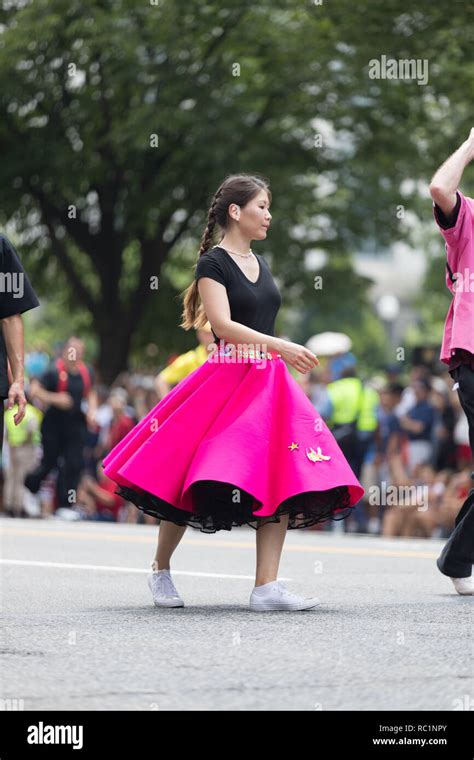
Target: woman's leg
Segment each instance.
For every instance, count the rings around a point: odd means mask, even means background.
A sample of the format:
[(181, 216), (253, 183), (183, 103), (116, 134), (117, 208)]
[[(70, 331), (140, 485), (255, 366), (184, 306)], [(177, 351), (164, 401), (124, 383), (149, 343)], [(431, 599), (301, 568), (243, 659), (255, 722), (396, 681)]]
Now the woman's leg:
[(260, 518), (261, 522), (256, 532), (256, 578), (255, 587), (268, 583), (277, 579), (278, 569), (288, 525), (289, 514), (280, 517), (280, 523), (269, 522), (264, 518)]
[(152, 566), (154, 570), (170, 569), (170, 560), (173, 553), (185, 532), (187, 526), (179, 526), (170, 521), (162, 520), (159, 527), (158, 542), (157, 548)]

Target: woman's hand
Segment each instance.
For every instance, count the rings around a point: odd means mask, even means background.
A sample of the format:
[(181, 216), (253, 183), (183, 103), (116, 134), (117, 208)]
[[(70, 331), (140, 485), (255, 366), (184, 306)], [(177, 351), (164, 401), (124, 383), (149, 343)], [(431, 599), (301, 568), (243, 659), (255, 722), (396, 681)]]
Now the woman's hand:
[(319, 360), (315, 354), (304, 346), (288, 341), (283, 341), (279, 351), (283, 359), (300, 372), (304, 374), (311, 370), (315, 366), (319, 365)]

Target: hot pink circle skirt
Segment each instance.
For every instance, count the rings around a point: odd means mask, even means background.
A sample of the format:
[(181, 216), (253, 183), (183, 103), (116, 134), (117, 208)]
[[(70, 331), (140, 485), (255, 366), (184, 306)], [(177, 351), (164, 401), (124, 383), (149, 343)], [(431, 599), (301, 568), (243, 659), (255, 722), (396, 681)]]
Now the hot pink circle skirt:
[(104, 471), (118, 486), (117, 492), (146, 513), (179, 525), (188, 525), (209, 533), (246, 524), (257, 529), (265, 521), (280, 522), (280, 516), (288, 514), (288, 529), (304, 528), (330, 519), (337, 520), (347, 517), (364, 492), (331, 432), (278, 354), (271, 352), (262, 358), (211, 357), (174, 387), (105, 457), (103, 463)]

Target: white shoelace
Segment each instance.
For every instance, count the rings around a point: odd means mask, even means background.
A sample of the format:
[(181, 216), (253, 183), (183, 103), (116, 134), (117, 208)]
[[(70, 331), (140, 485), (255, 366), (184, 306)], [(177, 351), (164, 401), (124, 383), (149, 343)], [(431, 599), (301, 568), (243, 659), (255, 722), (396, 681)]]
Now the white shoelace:
[(286, 596), (293, 597), (295, 596), (292, 592), (288, 590), (282, 581), (277, 581), (276, 583), (276, 587), (281, 596)]
[(170, 592), (171, 596), (177, 597), (178, 596), (176, 588), (174, 586), (171, 576), (166, 573), (161, 573), (156, 577), (160, 578), (161, 582), (163, 585), (165, 593)]

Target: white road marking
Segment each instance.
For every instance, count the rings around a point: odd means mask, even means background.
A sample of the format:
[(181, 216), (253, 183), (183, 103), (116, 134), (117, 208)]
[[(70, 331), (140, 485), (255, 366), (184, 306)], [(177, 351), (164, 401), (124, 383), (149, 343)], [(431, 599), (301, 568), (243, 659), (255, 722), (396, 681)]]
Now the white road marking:
[[(151, 569), (143, 568), (137, 568), (117, 566), (66, 563), (12, 559), (0, 559), (0, 564), (5, 564), (25, 566), (50, 567), (68, 569), (95, 570), (117, 572), (142, 573), (149, 573)], [(228, 574), (193, 571), (181, 571), (172, 569), (173, 575), (178, 575), (196, 577), (218, 578), (227, 579), (237, 579), (254, 580), (255, 576), (247, 575)], [(291, 578), (284, 578), (279, 576), (279, 580), (289, 581)]]

